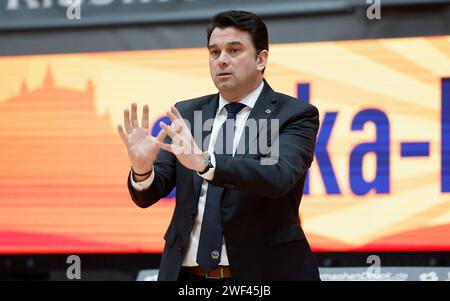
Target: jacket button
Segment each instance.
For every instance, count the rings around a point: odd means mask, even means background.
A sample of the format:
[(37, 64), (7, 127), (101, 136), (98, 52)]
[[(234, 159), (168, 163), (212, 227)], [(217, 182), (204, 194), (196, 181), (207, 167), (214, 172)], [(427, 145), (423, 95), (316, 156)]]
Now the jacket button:
[(179, 255), (182, 255), (183, 253), (183, 248), (181, 247), (177, 249), (179, 250), (178, 251)]

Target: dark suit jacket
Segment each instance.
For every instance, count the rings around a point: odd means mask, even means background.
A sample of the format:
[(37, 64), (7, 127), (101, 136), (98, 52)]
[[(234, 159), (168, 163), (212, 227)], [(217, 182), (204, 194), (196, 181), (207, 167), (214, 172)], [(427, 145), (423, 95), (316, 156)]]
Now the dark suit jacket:
[[(266, 82), (263, 90), (250, 114), (249, 119), (278, 119), (280, 128), (278, 139), (279, 154), (277, 164), (267, 165), (260, 165), (260, 158), (268, 156), (263, 148), (256, 153), (249, 152), (248, 141), (246, 147), (247, 153), (233, 156), (216, 155), (215, 176), (208, 184), (225, 187), (222, 199), (222, 215), (223, 229), (231, 272), (234, 280), (319, 280), (318, 267), (300, 224), (299, 209), (307, 170), (312, 161), (319, 121), (318, 110), (313, 106), (289, 96), (274, 92)], [(155, 177), (151, 186), (142, 192), (136, 191), (128, 180), (129, 191), (134, 202), (139, 206), (144, 208), (150, 206), (169, 194), (176, 185), (176, 204), (172, 219), (164, 236), (165, 245), (160, 264), (159, 280), (177, 280), (185, 251), (187, 247), (196, 216), (202, 178), (179, 163), (174, 155), (168, 152), (161, 150), (155, 162)], [(202, 111), (203, 120), (214, 118), (218, 105), (218, 93), (194, 99), (180, 102), (175, 105), (183, 117), (193, 125), (194, 111)], [(265, 131), (271, 131), (269, 127), (259, 130), (258, 136), (263, 135)], [(269, 145), (275, 145), (276, 137), (269, 140)], [(250, 144), (256, 142), (256, 137), (249, 137)], [(207, 136), (211, 132), (204, 132), (203, 137)]]

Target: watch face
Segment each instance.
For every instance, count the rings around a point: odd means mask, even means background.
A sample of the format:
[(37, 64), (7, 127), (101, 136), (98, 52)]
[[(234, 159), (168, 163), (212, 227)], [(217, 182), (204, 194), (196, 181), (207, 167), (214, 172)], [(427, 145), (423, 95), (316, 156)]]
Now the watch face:
[(212, 163), (211, 157), (209, 154), (208, 158), (208, 162), (209, 162), (208, 166), (211, 168), (214, 167)]
[(211, 158), (210, 154), (208, 152), (206, 153), (205, 154), (205, 165), (206, 165), (208, 169), (214, 166), (212, 166)]
[(204, 162), (206, 167), (208, 167), (210, 163), (210, 157), (209, 153), (205, 153), (204, 158)]

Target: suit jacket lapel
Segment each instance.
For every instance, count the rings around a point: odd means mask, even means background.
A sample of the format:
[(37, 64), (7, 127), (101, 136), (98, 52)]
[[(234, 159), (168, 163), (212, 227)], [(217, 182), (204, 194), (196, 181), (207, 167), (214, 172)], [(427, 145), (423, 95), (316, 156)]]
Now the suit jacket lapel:
[[(246, 123), (253, 122), (248, 120), (255, 120), (266, 119), (269, 121), (276, 107), (276, 94), (264, 79), (264, 87), (249, 116)], [(204, 150), (207, 150), (214, 120), (216, 114), (219, 101), (219, 96), (217, 93), (210, 101), (201, 106), (202, 118), (202, 145), (198, 146)], [(258, 135), (260, 130), (265, 131), (266, 129), (258, 127), (258, 131), (251, 131), (248, 139), (243, 138), (243, 134), (238, 144), (238, 150), (245, 148), (245, 151), (240, 153), (236, 152), (235, 157), (243, 157), (249, 152), (249, 145), (257, 142)], [(196, 171), (193, 171), (193, 198), (195, 206), (197, 207), (203, 178), (198, 175)], [(249, 143), (244, 143), (246, 139)]]
[[(201, 108), (202, 122), (201, 121), (202, 133), (202, 142), (201, 140), (202, 145), (198, 145), (203, 151), (207, 150), (209, 144), (209, 140), (212, 129), (214, 119), (216, 114), (219, 101), (219, 97), (218, 94), (212, 97), (210, 101), (204, 104)], [(198, 175), (196, 171), (193, 171), (193, 175), (194, 201), (197, 207), (199, 198), (201, 186), (203, 178)]]
[(244, 131), (248, 128), (254, 128), (254, 125), (250, 124), (256, 122), (258, 127), (256, 131), (254, 130), (250, 131), (247, 139), (245, 139), (245, 133), (243, 132), (239, 141), (235, 156), (242, 158), (247, 154), (249, 150), (249, 146), (257, 143), (257, 139), (260, 131), (267, 132), (267, 127), (259, 128), (259, 120), (265, 119), (269, 121), (276, 107), (276, 94), (264, 79), (264, 87), (249, 116), (246, 122), (246, 127), (245, 125)]

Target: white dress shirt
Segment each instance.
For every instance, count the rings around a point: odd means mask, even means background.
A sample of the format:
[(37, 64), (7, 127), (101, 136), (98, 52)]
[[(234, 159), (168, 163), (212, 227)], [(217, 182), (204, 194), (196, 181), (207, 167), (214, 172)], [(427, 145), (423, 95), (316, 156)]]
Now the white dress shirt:
[[(219, 103), (210, 137), (210, 142), (208, 147), (208, 151), (211, 155), (211, 162), (214, 167), (207, 172), (200, 176), (204, 178), (201, 187), (198, 205), (198, 213), (195, 219), (193, 228), (190, 237), (186, 253), (183, 260), (182, 266), (198, 266), (196, 260), (202, 222), (206, 199), (208, 184), (207, 180), (213, 180), (215, 168), (214, 146), (220, 129), (222, 125), (226, 120), (227, 116), (225, 105), (229, 103), (219, 94)], [(238, 143), (246, 122), (264, 86), (263, 82), (252, 92), (238, 102), (246, 105), (236, 116), (236, 130), (233, 143), (233, 154), (235, 153)], [(149, 178), (141, 182), (136, 183), (131, 175), (130, 179), (132, 186), (137, 190), (141, 191), (148, 188), (152, 184), (156, 170), (154, 168), (152, 173)], [(226, 249), (225, 242), (223, 239), (220, 265), (229, 265)]]

